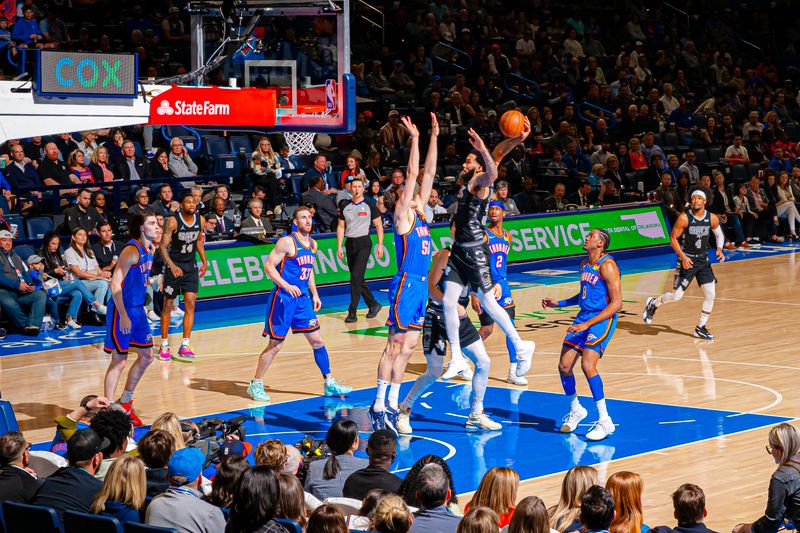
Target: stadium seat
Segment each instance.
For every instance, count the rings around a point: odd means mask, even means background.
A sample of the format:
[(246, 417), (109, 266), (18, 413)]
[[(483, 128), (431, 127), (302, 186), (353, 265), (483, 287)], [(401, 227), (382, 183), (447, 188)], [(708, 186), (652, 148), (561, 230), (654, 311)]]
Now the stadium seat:
[(758, 174), (759, 171), (763, 169), (760, 163), (749, 163), (748, 168), (749, 176), (751, 177)]
[(228, 146), (223, 137), (219, 136), (207, 136), (203, 138), (204, 144), (204, 154), (212, 158), (217, 157), (217, 156), (230, 153)]
[(675, 132), (664, 132), (664, 145), (667, 146), (674, 147), (680, 145), (680, 140), (678, 134)]
[(249, 137), (245, 135), (235, 135), (229, 137), (229, 141), (230, 149), (231, 153), (238, 154), (244, 149), (245, 156), (249, 157), (254, 149), (251, 141)]
[(84, 513), (71, 511), (66, 511), (63, 516), (64, 528), (65, 533), (83, 533), (87, 532), (98, 533), (122, 533), (123, 529), (119, 521), (112, 517)]
[(124, 527), (124, 533), (178, 533), (177, 529), (154, 526), (138, 523), (131, 522), (127, 522)]
[(182, 140), (185, 147), (190, 153), (190, 155), (194, 155), (201, 148), (201, 144), (196, 136), (185, 136), (178, 136)]
[(696, 164), (705, 164), (709, 162), (709, 158), (708, 153), (705, 149), (701, 148), (694, 149), (696, 156)]
[(42, 239), (47, 231), (54, 231), (54, 224), (51, 218), (42, 216), (37, 217), (30, 217), (25, 220), (26, 233), (29, 239)]
[(716, 163), (720, 161), (722, 157), (722, 153), (720, 148), (715, 146), (710, 146), (706, 148), (708, 156), (708, 163)]
[(299, 203), (303, 191), (301, 191), (301, 186), (303, 174), (294, 174), (289, 177), (291, 185), (291, 189), (297, 203)]
[(11, 212), (11, 210), (10, 206), (6, 197), (2, 195), (0, 195), (0, 210), (2, 210), (2, 213), (7, 213)]
[(746, 166), (742, 164), (735, 164), (731, 165), (732, 177), (733, 181), (737, 183), (749, 181), (750, 177), (748, 170)]
[(145, 154), (141, 144), (137, 141), (132, 141), (134, 145), (135, 149), (135, 155), (138, 157), (145, 157), (146, 154)]
[(293, 520), (282, 518), (275, 518), (274, 520), (278, 523), (282, 525), (289, 533), (303, 533), (301, 525), (297, 522)]
[(59, 519), (54, 509), (48, 507), (24, 504), (16, 502), (4, 501), (2, 504), (4, 517), (7, 530), (10, 533), (63, 533)]
[(29, 245), (17, 245), (19, 246), (14, 246), (14, 250), (24, 262), (29, 256), (33, 255), (35, 251), (33, 246)]
[(241, 164), (238, 156), (229, 154), (222, 154), (214, 158), (213, 174), (222, 176), (233, 177), (238, 177), (241, 172)]

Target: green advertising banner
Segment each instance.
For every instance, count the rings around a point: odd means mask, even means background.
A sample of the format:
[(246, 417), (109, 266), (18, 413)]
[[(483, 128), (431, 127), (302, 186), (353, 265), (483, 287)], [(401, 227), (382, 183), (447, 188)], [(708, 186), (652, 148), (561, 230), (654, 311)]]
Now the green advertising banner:
[[(660, 204), (641, 204), (629, 207), (511, 218), (504, 221), (504, 227), (511, 233), (513, 240), (508, 263), (515, 263), (579, 255), (583, 253), (582, 245), (586, 235), (592, 228), (605, 228), (611, 235), (611, 251), (633, 249), (669, 243), (668, 227), (664, 219)], [(264, 272), (263, 266), (272, 248), (272, 244), (210, 249), (206, 250), (209, 266), (206, 274), (200, 281), (199, 298), (227, 296), (271, 290), (273, 285)], [(346, 262), (337, 258), (335, 235), (316, 239), (318, 246), (315, 273), (317, 286), (350, 281)], [(386, 231), (384, 241), (384, 256), (379, 260), (373, 254), (369, 261), (366, 275), (367, 279), (389, 278), (397, 272), (393, 232)], [(431, 231), (435, 251), (452, 243), (448, 227), (435, 227)], [(377, 243), (377, 237), (372, 235), (373, 242)]]

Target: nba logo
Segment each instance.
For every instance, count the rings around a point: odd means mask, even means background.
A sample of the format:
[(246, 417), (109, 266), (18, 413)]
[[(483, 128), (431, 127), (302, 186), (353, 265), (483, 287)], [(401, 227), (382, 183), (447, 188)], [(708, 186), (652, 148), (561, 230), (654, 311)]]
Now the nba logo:
[(331, 110), (336, 109), (337, 89), (336, 84), (336, 80), (328, 79), (326, 82), (326, 89), (325, 93), (326, 99), (326, 109)]

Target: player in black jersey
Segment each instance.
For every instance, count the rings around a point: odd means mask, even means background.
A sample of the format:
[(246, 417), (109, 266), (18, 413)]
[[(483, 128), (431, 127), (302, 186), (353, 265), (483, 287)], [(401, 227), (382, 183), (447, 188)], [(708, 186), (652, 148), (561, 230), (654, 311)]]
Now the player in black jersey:
[[(704, 188), (698, 188), (692, 191), (690, 203), (691, 207), (690, 213), (684, 213), (679, 216), (671, 232), (670, 244), (679, 257), (674, 282), (673, 292), (666, 293), (656, 298), (649, 297), (642, 317), (645, 323), (650, 324), (656, 311), (662, 304), (679, 301), (692, 280), (696, 278), (704, 293), (704, 298), (701, 308), (700, 320), (694, 331), (696, 337), (713, 341), (713, 336), (705, 327), (714, 305), (716, 280), (708, 256), (708, 247), (710, 235), (713, 231), (716, 239), (716, 257), (721, 262), (725, 261), (723, 250), (725, 238), (717, 216), (706, 209), (706, 204), (711, 192)], [(679, 241), (683, 237), (682, 245)]]
[(526, 119), (524, 131), (520, 136), (503, 140), (491, 154), (480, 137), (472, 128), (468, 132), (474, 151), (467, 156), (463, 168), (468, 178), (457, 199), (457, 209), (454, 217), (455, 227), (454, 242), (445, 275), (444, 306), (444, 318), (451, 349), (451, 363), (442, 378), (449, 379), (467, 370), (469, 366), (462, 353), (458, 335), (459, 321), (457, 310), (458, 297), (466, 285), (477, 295), (484, 310), (500, 327), (514, 346), (517, 354), (516, 376), (524, 376), (530, 368), (535, 346), (534, 341), (522, 341), (507, 313), (498, 303), (489, 262), (490, 254), (483, 227), (488, 202), (492, 187), (497, 177), (497, 163), (530, 135), (530, 124)]
[[(197, 201), (191, 193), (187, 193), (183, 198), (180, 212), (166, 220), (160, 251), (165, 263), (163, 285), (164, 302), (161, 315), (161, 332), (162, 340), (158, 358), (163, 361), (175, 360), (185, 362), (193, 362), (196, 356), (189, 344), (194, 320), (195, 305), (199, 284), (199, 279), (206, 274), (207, 262), (203, 242), (204, 217), (196, 213)], [(186, 310), (183, 319), (183, 340), (176, 356), (171, 353), (168, 337), (170, 324), (170, 316), (174, 301), (182, 293)], [(202, 263), (198, 270), (196, 254), (200, 256)]]
[[(445, 330), (443, 300), (444, 272), (451, 254), (449, 249), (445, 248), (438, 251), (433, 259), (428, 278), (429, 296), (423, 330), (423, 351), (427, 364), (427, 370), (417, 378), (412, 388), (399, 406), (396, 431), (400, 434), (411, 434), (410, 414), (415, 401), (438, 379), (442, 370), (448, 337)], [(467, 315), (469, 287), (464, 286), (459, 296), (456, 307), (456, 313), (459, 318), (458, 334), (460, 342), (464, 344), (464, 350), (475, 363), (475, 371), (472, 378), (472, 400), (471, 411), (464, 426), (469, 430), (494, 431), (502, 430), (502, 425), (492, 420), (483, 410), (483, 401), (488, 382), (491, 361), (484, 344), (476, 328)]]

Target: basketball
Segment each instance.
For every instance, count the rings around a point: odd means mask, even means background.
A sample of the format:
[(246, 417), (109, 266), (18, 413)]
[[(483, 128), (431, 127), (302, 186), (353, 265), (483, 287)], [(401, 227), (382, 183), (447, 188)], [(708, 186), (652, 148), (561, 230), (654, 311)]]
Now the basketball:
[(524, 121), (525, 117), (523, 113), (517, 110), (509, 110), (502, 115), (499, 122), (499, 128), (503, 135), (507, 137), (517, 137), (523, 133), (525, 126)]

